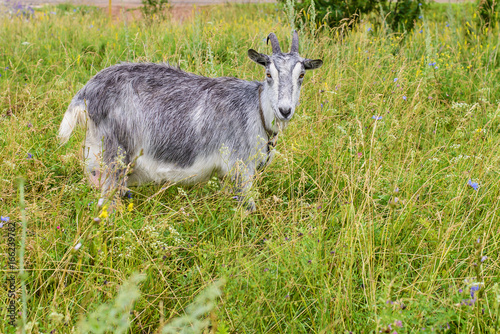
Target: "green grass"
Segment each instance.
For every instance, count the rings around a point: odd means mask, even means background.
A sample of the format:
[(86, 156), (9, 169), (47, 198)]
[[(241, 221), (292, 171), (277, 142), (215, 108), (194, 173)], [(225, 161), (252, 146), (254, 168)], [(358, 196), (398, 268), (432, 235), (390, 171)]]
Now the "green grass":
[[(301, 55), (325, 60), (322, 69), (306, 74), (298, 112), (279, 140), (275, 161), (256, 179), (257, 211), (247, 216), (216, 181), (185, 189), (170, 184), (133, 187), (133, 211), (126, 210), (127, 198), (113, 215), (96, 224), (98, 192), (86, 183), (79, 154), (84, 133), (78, 130), (67, 145), (61, 146), (56, 139), (58, 127), (71, 98), (99, 70), (122, 61), (169, 61), (187, 71), (209, 76), (233, 76), (250, 80), (263, 80), (263, 70), (245, 56), (249, 48), (270, 53), (264, 39), (273, 30), (287, 50), (292, 35), (282, 8), (271, 5), (220, 6), (206, 10), (181, 24), (172, 20), (147, 22), (116, 20), (111, 23), (95, 8), (65, 6), (39, 9), (30, 19), (3, 14), (0, 23), (0, 214), (18, 223), (17, 242), (20, 250), (22, 222), (16, 178), (24, 177), (27, 230), (24, 257), (28, 329), (34, 333), (71, 332), (81, 319), (112, 304), (119, 288), (134, 273), (145, 274), (138, 285), (141, 294), (132, 306), (130, 332), (160, 332), (163, 325), (180, 316), (199, 293), (217, 279), (226, 279), (215, 309), (209, 315), (215, 333), (382, 333), (495, 333), (499, 331), (500, 275), (500, 181), (500, 82), (499, 29), (480, 29), (472, 5), (434, 5), (413, 31), (401, 36), (378, 30), (366, 19), (344, 37), (333, 31), (300, 33)], [(0, 317), (7, 319), (7, 286), (3, 278), (0, 293)], [(7, 276), (7, 237), (0, 238), (2, 278)], [(470, 287), (482, 283), (471, 306)], [(4, 320), (0, 325), (1, 333), (15, 332)], [(469, 179), (480, 184), (477, 191), (467, 184)], [(22, 310), (19, 278), (17, 308)], [(129, 311), (132, 299), (122, 303)]]

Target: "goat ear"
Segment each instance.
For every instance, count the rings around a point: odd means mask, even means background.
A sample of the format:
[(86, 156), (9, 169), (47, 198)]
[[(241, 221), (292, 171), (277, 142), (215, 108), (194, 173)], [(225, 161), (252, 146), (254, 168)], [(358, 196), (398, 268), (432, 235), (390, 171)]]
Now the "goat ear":
[(263, 54), (260, 53), (252, 49), (249, 49), (248, 51), (248, 55), (250, 59), (259, 64), (259, 65), (266, 66), (269, 64), (269, 58), (267, 55)]
[(305, 58), (304, 63), (305, 70), (311, 70), (319, 68), (323, 65), (323, 61), (320, 59), (310, 60), (312, 59), (306, 59)]

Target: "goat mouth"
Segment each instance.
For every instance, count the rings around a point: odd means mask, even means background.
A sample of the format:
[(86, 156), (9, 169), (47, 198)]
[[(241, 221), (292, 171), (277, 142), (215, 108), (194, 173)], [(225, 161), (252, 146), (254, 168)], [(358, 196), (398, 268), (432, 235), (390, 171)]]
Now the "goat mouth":
[(286, 116), (284, 115), (279, 111), (274, 110), (276, 111), (274, 112), (276, 117), (279, 121), (286, 122), (290, 121), (294, 113), (292, 112), (288, 113)]
[(276, 114), (276, 115), (279, 121), (286, 122), (290, 121), (293, 115), (291, 114), (287, 116), (286, 117), (279, 113)]

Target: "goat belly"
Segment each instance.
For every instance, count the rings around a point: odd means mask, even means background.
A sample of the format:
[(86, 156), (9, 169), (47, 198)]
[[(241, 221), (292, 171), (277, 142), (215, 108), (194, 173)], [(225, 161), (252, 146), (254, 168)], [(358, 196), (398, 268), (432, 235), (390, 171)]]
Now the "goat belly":
[(128, 182), (131, 185), (136, 185), (148, 182), (162, 182), (167, 181), (190, 185), (209, 180), (215, 171), (220, 169), (218, 165), (220, 159), (215, 155), (207, 157), (198, 157), (192, 165), (188, 167), (182, 167), (177, 164), (159, 161), (150, 155), (142, 155), (137, 159), (133, 173), (130, 176)]

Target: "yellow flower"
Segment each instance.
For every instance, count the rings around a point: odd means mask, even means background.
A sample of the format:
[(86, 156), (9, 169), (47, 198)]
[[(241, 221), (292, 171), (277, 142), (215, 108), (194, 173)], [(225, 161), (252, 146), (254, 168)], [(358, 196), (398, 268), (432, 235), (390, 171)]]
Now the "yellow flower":
[(106, 204), (105, 207), (104, 205), (101, 214), (100, 212), (99, 218), (102, 218), (103, 219), (108, 217), (107, 206)]
[(128, 204), (127, 209), (129, 212), (133, 211), (133, 202), (132, 202)]

